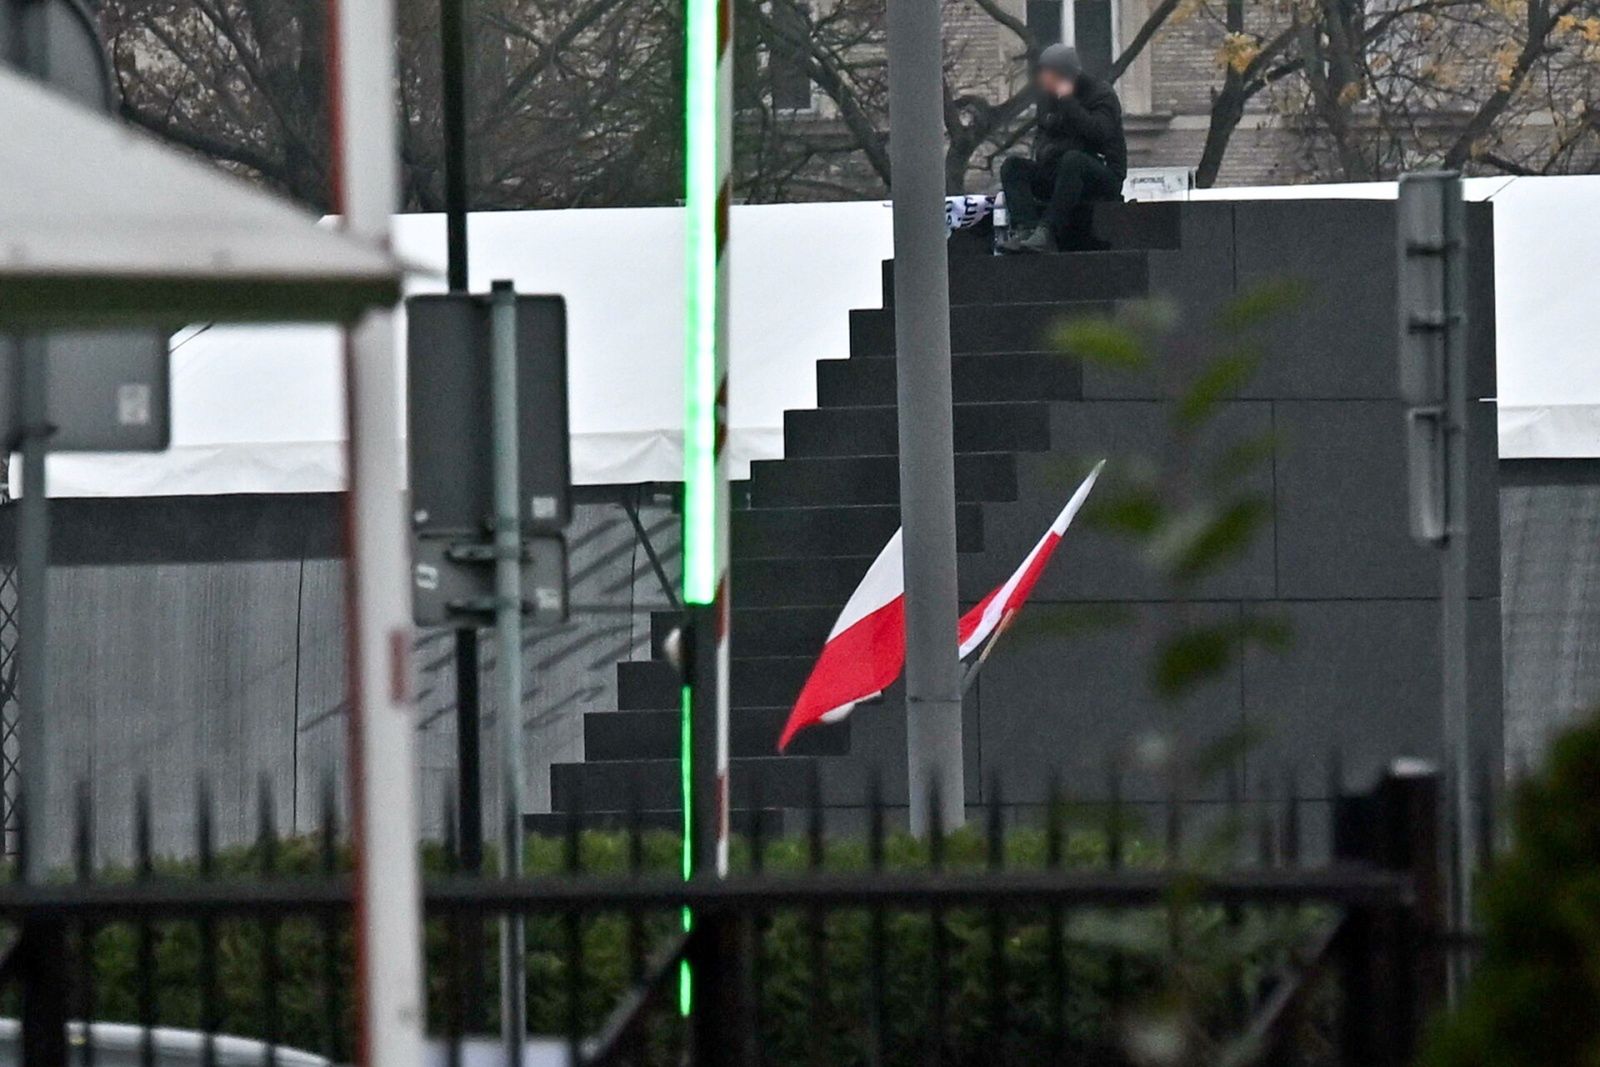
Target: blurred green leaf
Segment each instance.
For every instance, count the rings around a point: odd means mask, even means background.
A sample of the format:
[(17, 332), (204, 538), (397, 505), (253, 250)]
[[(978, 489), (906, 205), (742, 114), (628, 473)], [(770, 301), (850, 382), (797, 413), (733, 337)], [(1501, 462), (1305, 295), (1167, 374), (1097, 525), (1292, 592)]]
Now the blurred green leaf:
[(1115, 321), (1102, 318), (1077, 318), (1065, 322), (1056, 332), (1056, 345), (1067, 353), (1089, 361), (1111, 366), (1133, 369), (1145, 366), (1150, 360), (1148, 347), (1135, 331)]
[(1172, 581), (1181, 585), (1191, 584), (1216, 570), (1220, 566), (1243, 555), (1259, 530), (1271, 516), (1270, 502), (1259, 494), (1251, 493), (1240, 496), (1217, 511), (1212, 505), (1198, 505), (1168, 524), (1152, 542), (1151, 549), (1154, 560)]
[(1118, 307), (1118, 319), (1143, 337), (1152, 341), (1172, 331), (1180, 321), (1177, 305), (1169, 299), (1161, 297), (1153, 297), (1147, 299), (1122, 303)]
[(1058, 636), (1078, 634), (1130, 624), (1135, 619), (1131, 607), (1121, 604), (1036, 604), (1020, 616), (1011, 631), (1014, 641), (1030, 636)]
[(1276, 650), (1284, 648), (1290, 638), (1289, 628), (1282, 620), (1265, 616), (1247, 615), (1242, 618), (1207, 626), (1198, 626), (1172, 636), (1163, 643), (1157, 654), (1155, 681), (1157, 692), (1168, 698), (1182, 697), (1225, 671), (1241, 648), (1250, 643)]
[(1179, 399), (1174, 414), (1174, 421), (1181, 430), (1194, 430), (1210, 417), (1220, 402), (1236, 394), (1253, 376), (1261, 360), (1261, 354), (1253, 349), (1242, 349), (1215, 359), (1203, 370)]
[(1196, 628), (1168, 640), (1159, 651), (1155, 674), (1156, 691), (1169, 698), (1179, 697), (1193, 690), (1206, 681), (1222, 673), (1229, 663), (1234, 645), (1233, 636), (1226, 627)]
[(1212, 320), (1214, 329), (1221, 334), (1234, 336), (1260, 325), (1284, 313), (1306, 299), (1309, 291), (1303, 279), (1289, 278), (1264, 282), (1249, 288), (1224, 304)]
[(1167, 509), (1152, 486), (1115, 486), (1108, 491), (1091, 498), (1082, 514), (1086, 523), (1096, 528), (1111, 532), (1142, 538), (1153, 536), (1167, 520)]
[(1270, 463), (1280, 442), (1276, 434), (1270, 431), (1231, 442), (1210, 464), (1207, 479), (1208, 484), (1215, 489), (1226, 489), (1265, 463)]

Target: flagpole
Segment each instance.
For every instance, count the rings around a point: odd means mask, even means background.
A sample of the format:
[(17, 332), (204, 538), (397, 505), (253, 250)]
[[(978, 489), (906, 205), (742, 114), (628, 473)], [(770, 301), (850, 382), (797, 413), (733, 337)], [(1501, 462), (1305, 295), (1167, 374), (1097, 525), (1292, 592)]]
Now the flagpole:
[[(958, 609), (948, 248), (944, 209), (944, 137), (941, 5), (924, 0), (889, 0), (887, 33), (895, 264), (894, 282), (900, 496), (904, 552), (907, 746), (909, 815), (912, 833), (925, 836), (934, 818), (946, 830), (964, 822), (965, 809), (960, 662), (955, 652)], [(936, 796), (940, 811), (930, 810)]]
[(961, 690), (964, 697), (975, 683), (979, 674), (988, 660), (994, 648), (1010, 626), (1016, 615), (1015, 609), (1007, 611), (984, 646), (978, 657), (966, 671), (963, 677)]

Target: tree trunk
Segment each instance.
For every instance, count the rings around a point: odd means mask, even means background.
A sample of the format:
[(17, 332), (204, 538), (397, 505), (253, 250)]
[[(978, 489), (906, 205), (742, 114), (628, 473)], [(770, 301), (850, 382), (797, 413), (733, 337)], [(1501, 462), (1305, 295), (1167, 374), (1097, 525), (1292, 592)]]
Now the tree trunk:
[(1210, 188), (1215, 184), (1233, 133), (1242, 119), (1247, 98), (1242, 81), (1237, 74), (1230, 71), (1221, 90), (1214, 94), (1206, 137), (1196, 172), (1195, 181), (1198, 188)]

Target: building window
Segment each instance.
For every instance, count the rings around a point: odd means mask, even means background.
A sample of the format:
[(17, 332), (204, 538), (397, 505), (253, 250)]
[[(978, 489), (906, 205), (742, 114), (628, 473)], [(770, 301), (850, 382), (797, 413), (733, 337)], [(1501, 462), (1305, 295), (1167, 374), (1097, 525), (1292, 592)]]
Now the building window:
[(1027, 25), (1041, 48), (1054, 43), (1067, 43), (1077, 48), (1084, 70), (1091, 75), (1103, 77), (1109, 70), (1115, 57), (1116, 41), (1116, 12), (1114, 0), (1027, 0), (1026, 11)]
[(814, 85), (808, 72), (804, 42), (810, 33), (810, 6), (786, 0), (761, 4), (761, 11), (770, 24), (759, 33), (736, 33), (735, 82), (736, 106), (742, 110), (752, 110), (767, 104), (776, 111), (811, 111), (814, 107)]

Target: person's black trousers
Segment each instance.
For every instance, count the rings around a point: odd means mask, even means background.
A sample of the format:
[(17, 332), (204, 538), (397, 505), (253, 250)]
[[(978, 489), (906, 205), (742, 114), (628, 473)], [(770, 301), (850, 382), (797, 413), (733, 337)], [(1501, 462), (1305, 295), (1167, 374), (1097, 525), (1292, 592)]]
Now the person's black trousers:
[(1123, 181), (1103, 160), (1086, 152), (1070, 151), (1053, 160), (1038, 161), (1020, 157), (1009, 158), (1001, 165), (1000, 174), (1012, 233), (1024, 233), (1041, 224), (1048, 225), (1058, 241), (1065, 235), (1073, 209), (1082, 202), (1120, 200)]

